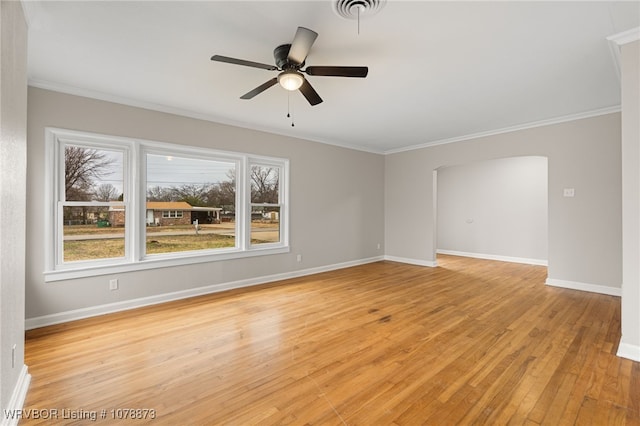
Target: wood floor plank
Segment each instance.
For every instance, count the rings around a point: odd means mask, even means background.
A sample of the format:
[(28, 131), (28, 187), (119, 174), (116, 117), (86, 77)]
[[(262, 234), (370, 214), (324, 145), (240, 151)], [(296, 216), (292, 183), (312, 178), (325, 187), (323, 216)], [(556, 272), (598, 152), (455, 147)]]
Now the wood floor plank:
[[(436, 269), (385, 261), (254, 287), (197, 297), (28, 331), (24, 357), (33, 378), (24, 409), (108, 410), (104, 424), (320, 425), (589, 424), (640, 424), (640, 364), (614, 356), (620, 337), (620, 298), (545, 286), (546, 267), (534, 266), (440, 255)], [(114, 419), (110, 411), (124, 408), (153, 409), (157, 417), (136, 420)], [(51, 424), (51, 419), (22, 419), (21, 425)], [(65, 418), (53, 424), (89, 424), (86, 420)]]

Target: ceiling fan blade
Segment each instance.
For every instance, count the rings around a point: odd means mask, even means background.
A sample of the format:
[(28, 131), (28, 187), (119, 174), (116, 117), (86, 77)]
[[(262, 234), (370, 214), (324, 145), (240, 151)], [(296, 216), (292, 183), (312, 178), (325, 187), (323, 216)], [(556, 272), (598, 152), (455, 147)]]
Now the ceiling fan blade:
[(278, 80), (275, 76), (274, 78), (266, 82), (245, 94), (245, 95), (241, 96), (240, 99), (250, 99), (261, 93), (276, 84)]
[(303, 71), (309, 75), (320, 76), (352, 77), (358, 77), (363, 78), (367, 76), (368, 72), (368, 67), (335, 66), (309, 66)]
[(211, 57), (212, 62), (213, 61), (223, 62), (233, 64), (240, 65), (269, 70), (277, 70), (277, 66), (260, 63), (239, 59), (219, 55), (215, 55)]
[(293, 63), (300, 65), (304, 62), (312, 46), (318, 35), (317, 33), (304, 27), (298, 27), (290, 48), (288, 56), (288, 60)]
[(324, 101), (321, 98), (315, 90), (305, 78), (303, 83), (299, 90), (304, 96), (311, 105), (314, 106)]

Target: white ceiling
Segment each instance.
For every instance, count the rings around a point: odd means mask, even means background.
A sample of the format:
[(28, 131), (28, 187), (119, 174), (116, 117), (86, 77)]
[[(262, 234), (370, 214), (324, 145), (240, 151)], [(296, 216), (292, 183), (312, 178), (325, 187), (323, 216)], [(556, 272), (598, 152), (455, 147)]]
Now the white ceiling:
[[(31, 85), (192, 116), (323, 142), (377, 152), (389, 152), (538, 122), (614, 110), (620, 106), (619, 79), (607, 36), (640, 26), (640, 2), (438, 2), (389, 0), (378, 14), (363, 17), (357, 34), (357, 22), (337, 16), (330, 1), (178, 1), (106, 2), (84, 1), (60, 2), (24, 1), (29, 27), (29, 77)], [(296, 127), (286, 118), (288, 94), (277, 85), (248, 101), (238, 97), (275, 76), (277, 72), (209, 61), (214, 53), (273, 65), (272, 49), (281, 44), (290, 43), (298, 26), (304, 26), (320, 33), (306, 61), (307, 65), (367, 65), (370, 73), (366, 79), (308, 76), (310, 82), (325, 101), (312, 108), (298, 92), (290, 96)]]

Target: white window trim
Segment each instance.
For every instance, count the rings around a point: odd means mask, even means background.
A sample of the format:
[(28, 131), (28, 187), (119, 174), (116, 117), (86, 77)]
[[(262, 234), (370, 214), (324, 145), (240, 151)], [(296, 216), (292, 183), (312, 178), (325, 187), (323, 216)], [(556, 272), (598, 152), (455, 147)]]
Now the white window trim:
[[(44, 277), (47, 282), (102, 275), (234, 259), (285, 253), (289, 253), (289, 194), (288, 189), (289, 159), (269, 157), (153, 141), (96, 134), (49, 127), (45, 129), (45, 227), (45, 264)], [(236, 217), (243, 220), (236, 220), (236, 247), (232, 248), (163, 254), (144, 255), (146, 225), (146, 154), (157, 154), (191, 156), (195, 158), (209, 157), (215, 159), (236, 162)], [(61, 213), (58, 201), (58, 195), (64, 180), (64, 156), (61, 147), (64, 142), (113, 149), (117, 147), (125, 151), (124, 167), (125, 199), (118, 203), (126, 205), (127, 219), (125, 230), (125, 257), (67, 263), (59, 262), (63, 248), (61, 230), (57, 225)], [(271, 164), (281, 168), (280, 185), (280, 242), (250, 245), (251, 195), (249, 174), (251, 164)], [(92, 202), (87, 204), (105, 204)]]
[(288, 160), (275, 159), (271, 159), (263, 157), (249, 157), (247, 167), (247, 177), (250, 173), (251, 165), (264, 166), (271, 166), (280, 168), (278, 200), (278, 204), (262, 203), (251, 203), (251, 184), (249, 176), (248, 178), (247, 186), (248, 196), (247, 209), (249, 214), (245, 217), (248, 227), (246, 236), (248, 247), (255, 248), (266, 248), (275, 247), (281, 243), (262, 243), (258, 245), (251, 244), (251, 214), (253, 206), (276, 206), (280, 207), (280, 212), (279, 216), (280, 224), (280, 241), (288, 241), (288, 225), (286, 228), (281, 225), (288, 222), (288, 209), (286, 203), (289, 198), (288, 174), (289, 168)]

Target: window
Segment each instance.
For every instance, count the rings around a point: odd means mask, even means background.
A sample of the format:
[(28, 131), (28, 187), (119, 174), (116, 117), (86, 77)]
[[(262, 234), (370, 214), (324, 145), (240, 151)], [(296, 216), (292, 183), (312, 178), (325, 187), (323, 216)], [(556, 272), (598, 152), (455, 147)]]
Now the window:
[[(206, 250), (236, 249), (236, 223), (235, 219), (237, 162), (230, 159), (217, 158), (214, 154), (208, 158), (187, 156), (183, 153), (151, 151), (145, 154), (146, 168), (146, 202), (147, 215), (155, 217), (155, 209), (177, 209), (175, 210), (162, 210), (162, 220), (158, 221), (153, 220), (146, 228), (146, 251), (147, 255)], [(224, 220), (208, 213), (224, 211)]]
[[(183, 211), (172, 211), (164, 210), (166, 211), (162, 211), (162, 217), (165, 218), (183, 218)], [(159, 223), (156, 223), (156, 225), (159, 225)]]
[(69, 143), (61, 143), (59, 147), (62, 159), (61, 170), (63, 177), (60, 181), (58, 208), (58, 229), (62, 238), (58, 262), (62, 263), (99, 260), (115, 258), (125, 258), (126, 254), (125, 233), (126, 217), (124, 166), (128, 151), (122, 148), (104, 148), (100, 146)]
[(279, 243), (281, 239), (280, 228), (281, 204), (280, 180), (281, 172), (280, 166), (272, 164), (251, 164), (250, 168), (251, 198), (251, 244), (256, 245), (272, 243)]
[(47, 129), (47, 205), (52, 214), (45, 214), (47, 258), (45, 275), (47, 282), (78, 277), (259, 255), (288, 252), (287, 211), (288, 163), (286, 159), (259, 157), (185, 146), (89, 134), (57, 129)]

